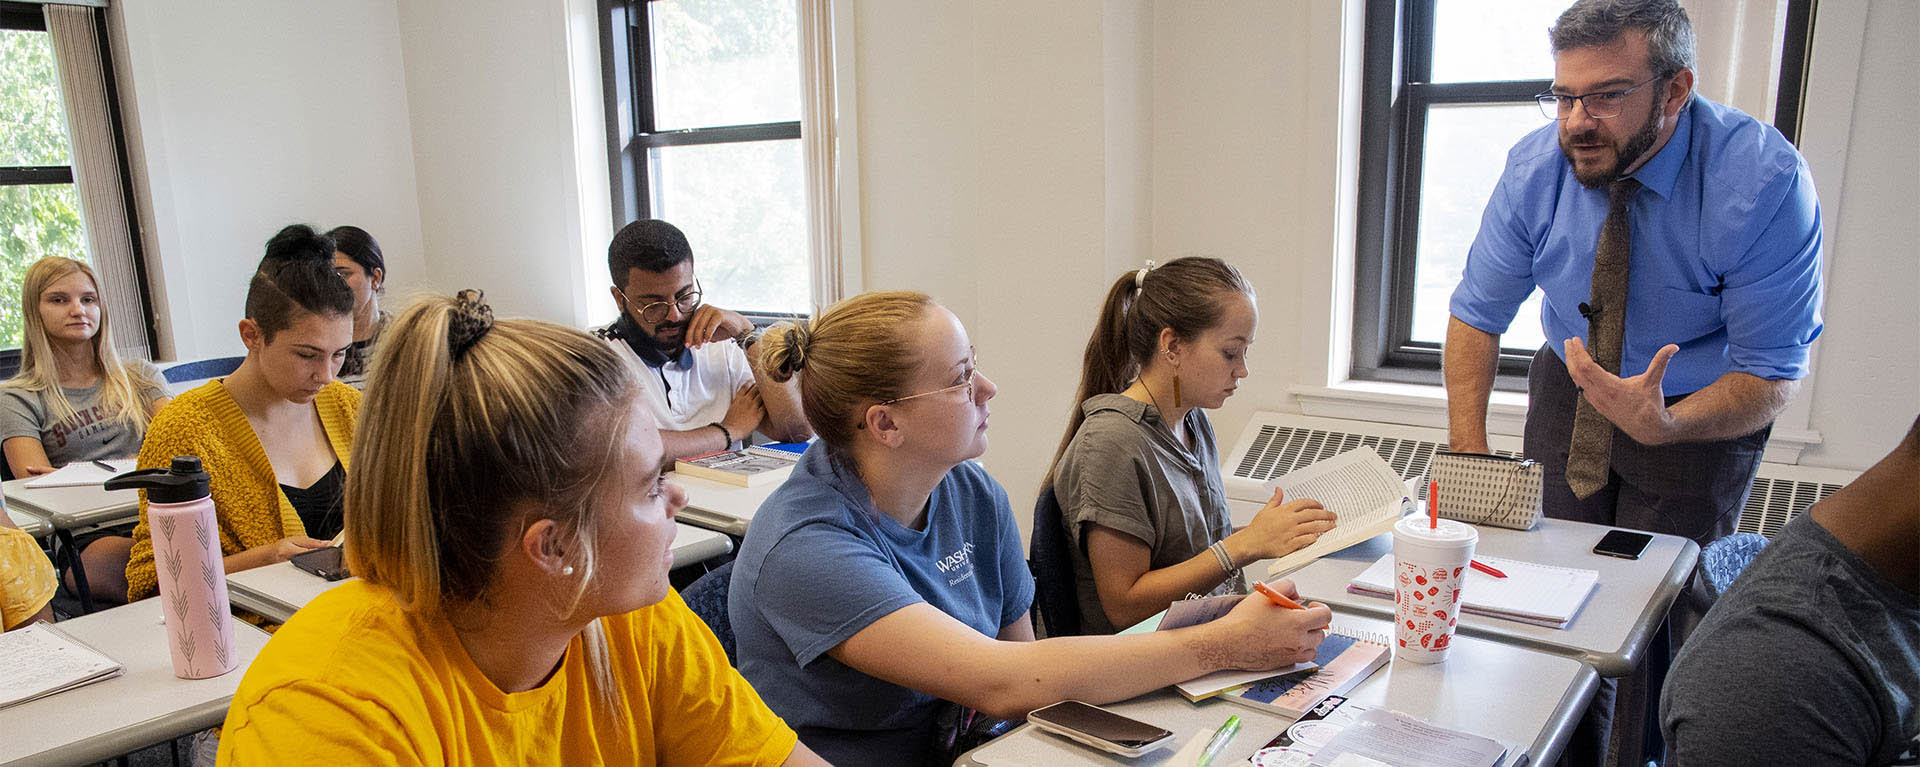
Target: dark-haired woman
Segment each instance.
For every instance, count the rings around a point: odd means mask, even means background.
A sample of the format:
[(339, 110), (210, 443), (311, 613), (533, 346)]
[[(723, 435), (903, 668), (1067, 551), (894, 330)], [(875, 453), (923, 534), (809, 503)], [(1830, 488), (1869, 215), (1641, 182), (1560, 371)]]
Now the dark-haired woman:
[(811, 748), (841, 767), (916, 765), (938, 757), (936, 702), (941, 699), (1009, 720), (1063, 699), (1109, 703), (1221, 669), (1268, 669), (1312, 658), (1331, 613), (1324, 605), (1286, 611), (1257, 596), (1241, 601), (1227, 616), (1200, 626), (1128, 636), (1064, 637), (1036, 641), (1029, 609), (1034, 589), (1005, 492), (975, 460), (987, 448), (988, 403), (998, 389), (979, 369), (960, 320), (922, 293), (883, 290), (848, 298), (803, 327), (775, 325), (755, 347), (776, 382), (798, 377), (804, 413), (819, 436), (784, 483), (758, 510), (733, 571), (728, 603), (742, 673)]
[(378, 301), (386, 278), (384, 256), (378, 243), (368, 232), (356, 226), (337, 226), (326, 234), (333, 241), (336, 249), (332, 256), (333, 267), (351, 289), (354, 297), (353, 320), (353, 341), (338, 374), (341, 379), (351, 382), (364, 379), (372, 348), (388, 316), (380, 310)]
[(1189, 257), (1123, 274), (1111, 287), (1086, 350), (1079, 393), (1049, 479), (1059, 503), (1072, 553), (1083, 631), (1108, 634), (1148, 618), (1189, 593), (1246, 593), (1240, 569), (1254, 561), (1282, 556), (1307, 545), (1333, 525), (1334, 516), (1309, 499), (1286, 501), (1278, 491), (1246, 528), (1234, 530), (1227, 507), (1214, 432), (1205, 410), (1220, 407), (1247, 374), (1246, 358), (1258, 321), (1252, 288), (1235, 268), (1217, 259)]
[(684, 492), (663, 480), (660, 433), (639, 391), (637, 371), (605, 343), (580, 332), (533, 320), (495, 320), (475, 291), (454, 298), (428, 297), (400, 312), (380, 345), (357, 468), (348, 488), (353, 509), (344, 546), (352, 569), (361, 579), (330, 591), (303, 607), (253, 661), (232, 700), (220, 741), (219, 764), (821, 766), (731, 666), (714, 635), (668, 585), (675, 514), (687, 502)]
[[(198, 455), (210, 476), (226, 571), (233, 572), (280, 562), (302, 551), (320, 547), (343, 528), (342, 497), (360, 392), (333, 379), (351, 342), (352, 292), (332, 269), (333, 242), (303, 225), (293, 225), (275, 235), (251, 283), (239, 332), (248, 354), (236, 372), (177, 396), (153, 421), (139, 455), (140, 468), (163, 467), (176, 455)], [(143, 493), (127, 575), (129, 601), (152, 596), (157, 589), (154, 556)]]

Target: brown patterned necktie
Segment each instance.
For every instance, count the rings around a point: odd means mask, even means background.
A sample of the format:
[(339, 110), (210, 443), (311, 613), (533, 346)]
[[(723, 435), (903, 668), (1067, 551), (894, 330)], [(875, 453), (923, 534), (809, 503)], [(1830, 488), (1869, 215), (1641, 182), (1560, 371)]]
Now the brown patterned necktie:
[[(1620, 375), (1627, 298), (1630, 254), (1628, 205), (1641, 185), (1635, 178), (1624, 178), (1614, 181), (1609, 190), (1609, 210), (1598, 239), (1591, 285), (1591, 298), (1584, 311), (1589, 322), (1587, 349), (1596, 363), (1613, 375)], [(1593, 407), (1582, 392), (1578, 397), (1566, 470), (1567, 483), (1577, 498), (1585, 499), (1604, 487), (1609, 481), (1611, 447), (1615, 434), (1615, 426)]]

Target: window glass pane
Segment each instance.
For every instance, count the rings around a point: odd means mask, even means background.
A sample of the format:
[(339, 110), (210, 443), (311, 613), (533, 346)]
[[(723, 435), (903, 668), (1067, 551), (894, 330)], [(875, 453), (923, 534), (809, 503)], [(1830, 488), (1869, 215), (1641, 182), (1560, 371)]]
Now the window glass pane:
[[(1502, 171), (1507, 151), (1529, 132), (1547, 123), (1534, 104), (1436, 106), (1429, 109), (1422, 167), (1412, 341), (1444, 343), (1450, 297), (1461, 278), (1469, 248), (1478, 230), (1483, 210)], [(1523, 305), (1502, 341), (1502, 347), (1532, 350), (1544, 343), (1539, 324), (1538, 291)]]
[(688, 236), (707, 303), (735, 311), (806, 313), (811, 311), (809, 256), (804, 210), (802, 149), (799, 140), (770, 141), (667, 147), (651, 149), (649, 160), (652, 215), (675, 224)]
[(1548, 79), (1553, 78), (1553, 64), (1547, 32), (1568, 3), (1537, 0), (1436, 0), (1435, 9), (1432, 78), (1433, 82), (1461, 82)]
[(0, 166), (63, 166), (69, 164), (69, 147), (57, 72), (48, 33), (35, 31), (0, 30)]
[(18, 292), (28, 266), (44, 256), (63, 256), (86, 261), (85, 241), (76, 189), (71, 184), (0, 186), (0, 348), (18, 348), (23, 323)]
[(796, 6), (792, 0), (660, 0), (649, 2), (655, 121), (657, 130), (793, 121), (800, 117)]

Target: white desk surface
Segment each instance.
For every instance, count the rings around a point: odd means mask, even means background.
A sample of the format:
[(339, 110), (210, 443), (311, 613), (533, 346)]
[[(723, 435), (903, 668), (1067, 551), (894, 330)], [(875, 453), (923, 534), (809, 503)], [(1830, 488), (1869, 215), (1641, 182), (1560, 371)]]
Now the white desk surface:
[(123, 664), (125, 668), (120, 676), (0, 711), (0, 766), (90, 764), (223, 723), (232, 695), (250, 663), (270, 637), (254, 626), (236, 620), (234, 630), (240, 662), (234, 671), (206, 680), (186, 680), (175, 677), (157, 597), (53, 624), (58, 629)]
[[(1599, 680), (1592, 669), (1575, 659), (1484, 640), (1458, 636), (1445, 663), (1429, 665), (1393, 660), (1350, 693), (1349, 700), (1398, 711), (1438, 725), (1494, 738), (1510, 748), (1506, 765), (1553, 764), (1564, 747)], [(1164, 764), (1201, 729), (1210, 735), (1229, 715), (1240, 715), (1244, 726), (1215, 763), (1222, 765), (1240, 764), (1292, 722), (1288, 717), (1221, 700), (1191, 703), (1167, 688), (1107, 706), (1121, 713), (1174, 731), (1177, 740), (1138, 759), (1124, 759), (1024, 725), (960, 757), (955, 766), (1006, 765), (1125, 765), (1133, 767)], [(1336, 627), (1355, 627), (1384, 634), (1392, 631), (1387, 621), (1344, 613), (1336, 615)]]
[(300, 608), (330, 589), (356, 578), (329, 581), (299, 569), (290, 562), (282, 562), (227, 574), (230, 599), (234, 605), (258, 614), (272, 621), (284, 623)]
[(44, 518), (58, 530), (73, 530), (99, 525), (131, 521), (138, 516), (138, 493), (134, 490), (108, 491), (97, 485), (39, 488), (26, 487), (27, 478), (8, 480), (2, 485), (8, 505)]
[[(1657, 533), (1638, 561), (1592, 554), (1592, 547), (1611, 527), (1553, 519), (1544, 519), (1530, 532), (1479, 525), (1478, 553), (1550, 565), (1599, 571), (1599, 584), (1569, 628), (1559, 629), (1470, 614), (1461, 614), (1458, 631), (1465, 634), (1579, 658), (1591, 665), (1604, 677), (1623, 677), (1632, 671), (1674, 600), (1694, 570), (1700, 549), (1692, 540)], [(1350, 593), (1347, 584), (1380, 557), (1391, 554), (1391, 533), (1327, 556), (1288, 575), (1303, 596), (1346, 611), (1390, 618), (1393, 600)], [(1266, 561), (1250, 566), (1249, 572), (1265, 578)]]
[(684, 488), (688, 496), (688, 505), (677, 515), (683, 522), (738, 537), (743, 537), (752, 518), (759, 507), (785, 480), (791, 469), (784, 469), (778, 481), (768, 481), (753, 487), (741, 487), (699, 478), (670, 474), (670, 480)]
[[(231, 600), (235, 605), (277, 622), (285, 622), (299, 609), (328, 590), (354, 579), (328, 581), (299, 569), (289, 561), (229, 574), (227, 578)], [(732, 540), (720, 533), (675, 523), (676, 534), (672, 549), (675, 568), (696, 564), (732, 551)]]
[(51, 533), (53, 529), (51, 523), (36, 514), (16, 507), (8, 506), (7, 511), (10, 519), (14, 525), (36, 538), (41, 538)]

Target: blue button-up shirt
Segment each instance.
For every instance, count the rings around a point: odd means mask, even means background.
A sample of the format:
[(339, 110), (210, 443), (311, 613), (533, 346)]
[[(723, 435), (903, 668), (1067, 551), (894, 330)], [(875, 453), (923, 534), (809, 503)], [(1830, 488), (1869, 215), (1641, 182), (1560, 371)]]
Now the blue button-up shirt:
[[(1821, 332), (1821, 234), (1818, 202), (1807, 162), (1780, 133), (1739, 111), (1696, 96), (1683, 108), (1673, 135), (1656, 155), (1632, 175), (1644, 185), (1630, 203), (1631, 263), (1621, 375), (1639, 375), (1665, 343), (1679, 346), (1662, 383), (1667, 395), (1694, 392), (1733, 370), (1768, 379), (1798, 379), (1807, 375), (1810, 345)], [(1591, 297), (1591, 279), (1598, 234), (1608, 212), (1608, 192), (1579, 185), (1557, 143), (1557, 123), (1549, 123), (1525, 137), (1509, 152), (1506, 168), (1488, 203), (1460, 283), (1450, 299), (1451, 315), (1484, 332), (1502, 334), (1536, 284), (1543, 292), (1542, 325), (1550, 347), (1560, 355), (1567, 337), (1587, 337), (1588, 323), (1577, 307)]]

